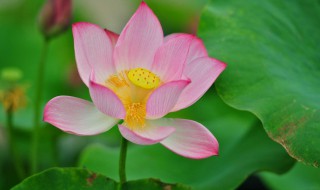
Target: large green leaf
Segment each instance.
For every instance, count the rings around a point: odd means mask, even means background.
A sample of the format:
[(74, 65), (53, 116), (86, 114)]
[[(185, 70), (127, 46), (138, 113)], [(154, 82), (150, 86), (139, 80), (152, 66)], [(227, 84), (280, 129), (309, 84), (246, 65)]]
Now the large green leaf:
[(300, 190), (304, 189), (311, 190), (315, 190), (320, 189), (320, 179), (319, 181), (320, 174), (320, 170), (311, 166), (307, 166), (302, 164), (303, 163), (297, 163), (290, 171), (285, 174), (280, 176), (278, 175), (267, 172), (263, 172), (260, 176), (262, 176), (264, 182), (273, 190)]
[(52, 168), (38, 174), (32, 176), (28, 178), (13, 188), (12, 190), (73, 190), (104, 190), (140, 190), (144, 189), (153, 190), (164, 190), (168, 189), (173, 190), (187, 190), (191, 189), (186, 186), (179, 184), (167, 184), (155, 179), (145, 179), (133, 181), (129, 181), (123, 184), (122, 188), (119, 188), (120, 184), (115, 181), (100, 174), (95, 173), (86, 169), (74, 168)]
[(64, 190), (62, 189), (71, 190), (97, 189), (117, 190), (117, 183), (114, 181), (99, 174), (94, 173), (86, 169), (70, 168), (52, 168), (28, 178), (18, 185), (11, 189), (14, 190), (31, 190), (29, 189), (36, 190)]
[(123, 184), (122, 190), (191, 190), (191, 188), (184, 185), (178, 184), (170, 184), (164, 183), (159, 180), (155, 179), (143, 179), (141, 180), (129, 181)]
[(218, 92), (227, 103), (235, 108), (252, 112), (261, 120), (266, 131), (271, 138), (282, 145), (290, 155), (298, 160), (318, 167), (320, 160), (320, 79), (320, 5), (319, 0), (292, 0), (288, 1), (274, 0), (259, 1), (255, 0), (212, 0), (205, 9), (202, 15), (199, 31), (199, 35), (204, 41), (210, 55), (222, 60), (228, 63), (228, 67), (217, 82)]
[[(159, 145), (149, 146), (129, 146), (127, 162), (127, 173), (129, 179), (135, 179), (151, 177), (156, 177), (168, 182), (176, 182), (186, 184), (191, 186), (198, 190), (204, 190), (219, 189), (223, 190), (234, 189), (245, 180), (248, 176), (257, 171), (263, 170), (267, 170), (278, 173), (282, 173), (288, 170), (293, 164), (295, 160), (288, 156), (281, 146), (269, 139), (263, 130), (261, 126), (254, 126), (247, 134), (227, 150), (224, 150), (219, 156), (203, 160), (192, 160), (175, 155)], [(101, 145), (91, 145), (83, 152), (79, 165), (104, 174), (116, 179), (118, 178), (117, 170), (118, 154), (118, 149), (105, 147)]]

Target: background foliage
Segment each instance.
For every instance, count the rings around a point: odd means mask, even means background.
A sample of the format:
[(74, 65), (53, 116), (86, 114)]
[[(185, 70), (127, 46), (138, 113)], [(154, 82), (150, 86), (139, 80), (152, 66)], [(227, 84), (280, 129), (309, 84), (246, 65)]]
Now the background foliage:
[[(255, 175), (261, 179), (265, 188), (276, 189), (320, 189), (319, 169), (296, 162), (289, 155), (309, 165), (318, 166), (319, 160), (319, 90), (320, 63), (319, 50), (319, 37), (320, 3), (316, 0), (305, 0), (281, 1), (275, 0), (259, 1), (251, 0), (173, 1), (146, 1), (159, 18), (166, 34), (177, 32), (195, 33), (202, 13), (198, 34), (204, 41), (210, 55), (225, 62), (229, 65), (216, 83), (199, 102), (189, 108), (167, 116), (193, 119), (205, 125), (219, 139), (220, 155), (203, 160), (190, 160), (174, 154), (160, 145), (144, 146), (129, 144), (127, 168), (129, 183), (124, 187), (131, 190), (146, 184), (146, 189), (162, 189), (169, 185), (174, 189), (189, 189), (184, 184), (198, 190), (215, 189), (236, 189), (250, 176)], [(116, 128), (106, 133), (91, 137), (78, 137), (63, 133), (45, 123), (42, 128), (41, 151), (39, 156), (41, 172), (32, 177), (28, 178), (13, 189), (53, 189), (62, 183), (65, 188), (71, 182), (78, 185), (68, 189), (99, 189), (103, 187), (116, 188), (118, 179), (118, 158), (120, 135)], [(27, 86), (27, 106), (15, 113), (14, 118), (17, 148), (25, 169), (29, 170), (30, 135), (32, 127), (34, 87), (36, 76), (35, 72), (39, 61), (43, 41), (36, 24), (36, 18), (43, 2), (42, 0), (27, 1), (21, 0), (10, 1), (2, 0), (0, 4), (0, 70), (9, 67), (19, 68), (23, 73), (23, 79), (21, 83)], [(87, 89), (78, 76), (75, 65), (71, 29), (50, 43), (46, 72), (43, 105), (55, 95), (70, 95), (90, 100)], [(123, 1), (101, 0), (89, 1), (79, 0), (74, 2), (74, 21), (86, 21), (98, 24), (119, 33), (138, 5), (140, 1)], [(4, 109), (0, 109), (0, 189), (8, 189), (21, 182), (14, 171), (12, 161), (8, 149)], [(157, 178), (166, 183), (155, 180), (145, 178)], [(240, 187), (249, 189), (252, 185)]]

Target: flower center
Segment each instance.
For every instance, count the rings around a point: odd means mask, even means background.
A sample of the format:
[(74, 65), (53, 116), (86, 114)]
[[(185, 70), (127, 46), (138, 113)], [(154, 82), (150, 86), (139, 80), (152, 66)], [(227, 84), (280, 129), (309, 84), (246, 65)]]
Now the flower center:
[(143, 128), (145, 124), (146, 110), (146, 102), (148, 97), (152, 90), (158, 87), (160, 83), (160, 79), (157, 75), (146, 69), (140, 68), (136, 68), (128, 71), (123, 71), (109, 77), (106, 81), (106, 86), (110, 87), (117, 95), (121, 100), (126, 110), (126, 115), (124, 119), (126, 126), (131, 129)]
[(134, 68), (136, 69), (131, 69), (128, 73), (128, 77), (131, 82), (135, 85), (145, 89), (151, 89), (155, 88), (159, 85), (160, 81), (159, 77), (150, 71), (146, 69), (140, 68)]

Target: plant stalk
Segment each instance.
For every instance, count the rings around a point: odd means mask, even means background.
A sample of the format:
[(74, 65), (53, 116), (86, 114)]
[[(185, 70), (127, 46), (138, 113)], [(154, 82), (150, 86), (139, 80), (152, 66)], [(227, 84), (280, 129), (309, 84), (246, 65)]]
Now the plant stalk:
[(40, 133), (41, 119), (41, 104), (43, 97), (43, 90), (45, 74), (45, 66), (48, 49), (49, 43), (49, 39), (45, 38), (43, 47), (42, 49), (41, 56), (38, 68), (38, 73), (36, 83), (35, 105), (34, 110), (33, 130), (32, 143), (31, 157), (30, 161), (31, 169), (31, 174), (37, 173), (38, 169), (38, 162), (39, 142)]
[(126, 181), (126, 161), (127, 149), (128, 141), (123, 137), (122, 136), (121, 145), (120, 154), (119, 165), (119, 169), (120, 185), (122, 186)]

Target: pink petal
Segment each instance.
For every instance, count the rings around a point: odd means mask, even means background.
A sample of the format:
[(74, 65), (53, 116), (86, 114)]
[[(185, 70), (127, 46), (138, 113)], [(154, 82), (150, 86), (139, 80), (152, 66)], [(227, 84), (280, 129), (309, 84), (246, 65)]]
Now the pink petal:
[(184, 75), (189, 78), (190, 78), (191, 82), (183, 91), (178, 100), (172, 111), (176, 111), (187, 107), (191, 105), (201, 98), (203, 94), (207, 91), (216, 79), (225, 68), (226, 64), (212, 58), (208, 57), (203, 57), (195, 60), (189, 64), (187, 64), (184, 71)]
[(153, 119), (162, 117), (168, 113), (173, 108), (177, 101), (180, 95), (183, 90), (190, 82), (189, 80), (180, 80), (178, 81), (174, 81), (166, 83), (158, 88), (152, 92), (147, 101), (146, 108), (147, 116), (145, 116), (149, 119)]
[(112, 42), (106, 34), (103, 29), (96, 25), (82, 22), (83, 23), (77, 23), (72, 26), (72, 28), (74, 39), (75, 53), (78, 70), (81, 78), (86, 85), (89, 86), (89, 78), (91, 70), (94, 70), (96, 77), (99, 82), (103, 82), (107, 79), (109, 75), (115, 73), (115, 68), (113, 62), (113, 49)]
[[(195, 59), (202, 57), (207, 57), (208, 55), (208, 54), (202, 40), (199, 38), (195, 36), (194, 37), (190, 45), (189, 51), (188, 54), (186, 63), (188, 64), (192, 62)], [(164, 39), (164, 43), (165, 43), (170, 40), (177, 37), (177, 36), (184, 35), (186, 34), (180, 33), (174, 33), (176, 34), (171, 34), (165, 37)]]
[(152, 11), (146, 4), (147, 3), (142, 2), (138, 9), (129, 21), (121, 33), (115, 47), (115, 64), (118, 71), (127, 70), (140, 67), (146, 69), (150, 69), (151, 65), (152, 65), (155, 53), (158, 48), (162, 44), (163, 38), (163, 33), (162, 28), (157, 18)]
[(195, 37), (191, 43), (190, 48), (187, 59), (187, 64), (191, 63), (194, 60), (201, 57), (207, 57), (208, 55), (208, 54), (204, 45), (201, 39), (197, 37)]
[(193, 35), (181, 34), (167, 41), (157, 50), (152, 68), (151, 70), (159, 76), (160, 76), (161, 80), (165, 82), (176, 80), (180, 80), (182, 75), (186, 60), (189, 50), (190, 45), (194, 37)]
[(166, 138), (175, 131), (175, 128), (171, 127), (161, 127), (151, 126), (147, 126), (146, 125), (144, 129), (134, 131), (130, 129), (123, 125), (118, 125), (120, 133), (121, 133), (123, 137), (132, 142), (136, 144), (147, 145), (149, 145), (157, 143), (161, 141)]
[(96, 107), (102, 112), (112, 117), (122, 119), (125, 117), (126, 112), (124, 106), (119, 98), (112, 90), (105, 86), (103, 86), (94, 82), (95, 81), (90, 80), (89, 88), (91, 97)]
[(85, 100), (73, 97), (67, 96), (59, 96), (50, 100), (45, 107), (44, 114), (44, 121), (49, 123), (64, 131), (68, 133), (79, 135), (93, 135), (101, 133), (106, 131), (113, 127), (119, 120), (107, 116), (100, 112), (92, 103)]
[(106, 29), (104, 29), (106, 33), (109, 37), (111, 41), (113, 48), (115, 46), (117, 41), (119, 37), (119, 34), (117, 34), (113, 32)]
[(200, 159), (210, 157), (208, 156), (218, 155), (219, 150), (219, 146), (218, 142), (214, 136), (213, 136), (209, 130), (199, 123), (190, 120), (178, 119), (165, 119), (163, 118), (158, 120), (152, 121), (161, 126), (172, 126), (177, 130), (161, 142), (164, 146), (176, 153), (182, 156), (195, 159)]

